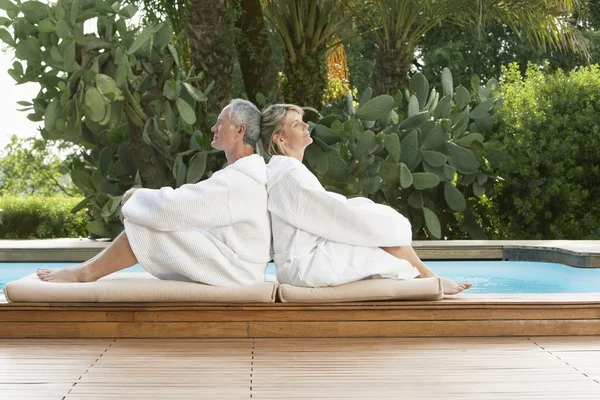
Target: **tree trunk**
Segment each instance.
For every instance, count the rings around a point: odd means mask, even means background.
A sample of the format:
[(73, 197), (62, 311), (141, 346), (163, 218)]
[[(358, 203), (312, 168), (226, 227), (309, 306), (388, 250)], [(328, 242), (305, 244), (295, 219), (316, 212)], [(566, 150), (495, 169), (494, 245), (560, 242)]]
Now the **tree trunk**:
[(175, 182), (173, 177), (168, 170), (165, 163), (158, 155), (154, 149), (143, 141), (142, 134), (142, 129), (131, 124), (129, 139), (131, 155), (138, 168), (143, 188), (157, 189), (168, 186), (175, 187)]
[(256, 102), (256, 94), (261, 93), (267, 97), (270, 92), (277, 91), (277, 75), (274, 67), (273, 60), (272, 50), (270, 45), (260, 0), (240, 0), (240, 5), (242, 9), (242, 15), (236, 20), (236, 26), (240, 32), (236, 42), (236, 46), (243, 79), (247, 95), (251, 101)]
[(377, 48), (375, 54), (375, 63), (371, 78), (371, 85), (375, 95), (388, 94), (392, 96), (396, 95), (398, 89), (406, 87), (408, 80), (408, 76), (414, 57), (414, 49), (405, 47), (398, 49), (387, 49)]
[(308, 55), (302, 58), (299, 55), (295, 63), (291, 63), (289, 58), (285, 60), (284, 71), (286, 79), (283, 89), (285, 101), (303, 106), (308, 106), (320, 109), (322, 105), (324, 93), (327, 86), (327, 61), (325, 55), (317, 56)]
[(190, 41), (192, 60), (196, 73), (203, 71), (206, 84), (214, 80), (214, 86), (209, 95), (209, 101), (203, 104), (202, 112), (203, 121), (207, 113), (213, 113), (218, 114), (225, 105), (229, 102), (231, 97), (232, 77), (234, 62), (234, 43), (231, 16), (224, 0), (190, 0), (188, 14), (185, 22), (187, 35)]

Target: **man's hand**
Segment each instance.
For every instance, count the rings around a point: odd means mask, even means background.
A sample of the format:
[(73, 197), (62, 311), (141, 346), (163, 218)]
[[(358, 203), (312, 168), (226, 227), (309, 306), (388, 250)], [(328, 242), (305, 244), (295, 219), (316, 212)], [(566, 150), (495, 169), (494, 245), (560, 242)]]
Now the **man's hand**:
[[(138, 188), (132, 188), (127, 191), (126, 191), (122, 197), (121, 202), (121, 206), (125, 205), (126, 202), (130, 199), (133, 194)], [(121, 222), (123, 222), (125, 218), (121, 210), (120, 218)]]

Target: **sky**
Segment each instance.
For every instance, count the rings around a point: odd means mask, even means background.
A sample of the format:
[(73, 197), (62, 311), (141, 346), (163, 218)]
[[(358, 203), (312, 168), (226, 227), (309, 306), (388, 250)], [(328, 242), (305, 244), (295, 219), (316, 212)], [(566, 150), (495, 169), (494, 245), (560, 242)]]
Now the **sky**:
[(17, 86), (15, 81), (6, 71), (11, 68), (14, 61), (14, 53), (11, 48), (0, 42), (0, 49), (0, 112), (2, 123), (0, 130), (0, 149), (4, 149), (13, 134), (22, 137), (39, 135), (38, 128), (40, 122), (33, 122), (27, 119), (28, 112), (21, 112), (16, 110), (23, 108), (15, 102), (20, 101), (30, 101), (35, 98), (39, 90), (39, 84), (33, 83), (29, 83)]

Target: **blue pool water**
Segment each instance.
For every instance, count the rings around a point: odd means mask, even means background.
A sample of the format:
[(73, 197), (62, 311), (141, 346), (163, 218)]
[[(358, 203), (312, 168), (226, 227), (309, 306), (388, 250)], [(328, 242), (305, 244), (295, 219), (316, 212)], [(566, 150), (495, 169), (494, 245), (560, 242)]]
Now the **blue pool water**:
[[(431, 261), (426, 264), (437, 274), (457, 281), (474, 283), (469, 293), (588, 293), (600, 292), (600, 269), (591, 269), (575, 268), (553, 263), (494, 261)], [(55, 268), (74, 265), (74, 263), (0, 263), (0, 291), (6, 283), (20, 278), (35, 272), (37, 267)], [(136, 265), (124, 271), (130, 272), (144, 271), (140, 266)], [(269, 264), (267, 274), (275, 275), (275, 268), (273, 264)]]

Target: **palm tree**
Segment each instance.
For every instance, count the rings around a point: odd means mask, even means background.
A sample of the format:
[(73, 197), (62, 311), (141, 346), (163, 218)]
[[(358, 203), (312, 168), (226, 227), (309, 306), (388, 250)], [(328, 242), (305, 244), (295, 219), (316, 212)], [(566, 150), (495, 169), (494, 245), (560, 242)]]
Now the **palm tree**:
[(327, 60), (329, 51), (340, 43), (336, 40), (344, 32), (352, 28), (352, 21), (354, 14), (349, 12), (348, 2), (343, 0), (265, 0), (265, 13), (277, 35), (284, 58), (283, 72), (285, 76), (283, 83), (283, 96), (286, 101), (297, 103), (301, 105), (319, 107), (323, 101), (323, 97), (327, 83)]
[(398, 0), (374, 0), (370, 2), (373, 12), (367, 15), (370, 24), (374, 29), (378, 47), (375, 54), (375, 65), (371, 80), (373, 89), (379, 94), (387, 93), (394, 95), (400, 87), (405, 86), (415, 55), (415, 50), (424, 34), (445, 20), (450, 20), (462, 26), (485, 30), (486, 23), (492, 21), (501, 22), (537, 47), (543, 49), (550, 47), (562, 50), (573, 49), (587, 53), (586, 44), (579, 32), (570, 25), (568, 17), (584, 4), (584, 0)]

